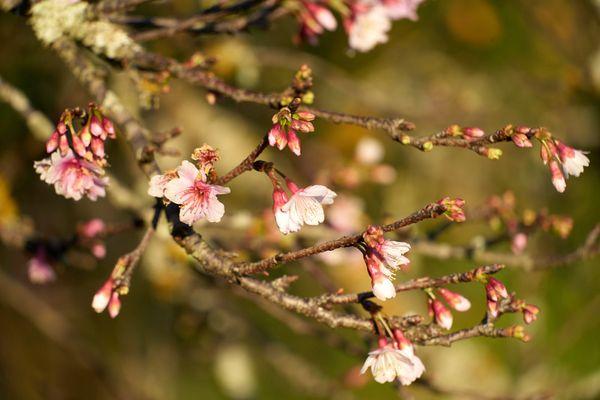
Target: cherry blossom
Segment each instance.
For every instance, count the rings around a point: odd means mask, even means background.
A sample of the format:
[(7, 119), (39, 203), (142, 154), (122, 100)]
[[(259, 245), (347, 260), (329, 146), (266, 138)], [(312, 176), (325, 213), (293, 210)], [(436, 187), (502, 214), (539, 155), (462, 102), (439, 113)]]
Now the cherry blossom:
[(583, 172), (584, 168), (589, 166), (590, 161), (583, 151), (574, 149), (574, 148), (568, 146), (557, 140), (555, 141), (558, 152), (558, 155), (562, 163), (563, 170), (565, 176), (571, 175), (577, 177)]
[(379, 338), (379, 347), (369, 353), (367, 358), (361, 369), (361, 374), (363, 374), (370, 368), (375, 381), (379, 383), (393, 382), (398, 378), (403, 385), (409, 384), (422, 375), (424, 367), (420, 361), (416, 356), (409, 357), (411, 350), (407, 349), (401, 350), (396, 347), (395, 343), (389, 343), (386, 338)]
[(285, 234), (298, 231), (302, 225), (317, 225), (324, 222), (325, 217), (323, 207), (323, 205), (327, 205), (332, 204), (337, 194), (325, 186), (321, 185), (312, 185), (305, 188), (300, 188), (290, 180), (286, 178), (286, 183), (292, 194), (289, 198), (285, 192), (280, 188), (276, 187), (273, 194), (274, 206), (274, 211), (278, 227), (281, 232)]
[(76, 157), (70, 149), (64, 156), (57, 152), (52, 153), (50, 157), (34, 163), (34, 168), (44, 182), (53, 185), (57, 194), (76, 200), (86, 197), (93, 201), (100, 197), (105, 197), (105, 188), (108, 184), (108, 178), (104, 176), (104, 170), (96, 164), (80, 157)]
[(370, 3), (358, 2), (353, 7), (353, 13), (351, 18), (346, 20), (345, 26), (348, 34), (349, 47), (360, 52), (366, 52), (374, 48), (376, 45), (387, 42), (388, 38), (387, 32), (391, 29), (391, 22), (386, 7), (377, 3)]
[(179, 216), (181, 221), (189, 225), (205, 218), (210, 222), (219, 222), (224, 214), (224, 205), (217, 199), (217, 195), (226, 194), (230, 193), (230, 189), (222, 186), (207, 183), (207, 178), (205, 173), (197, 168), (185, 159), (177, 169), (177, 177), (170, 180), (164, 187), (164, 197), (174, 203), (180, 205), (180, 212)]

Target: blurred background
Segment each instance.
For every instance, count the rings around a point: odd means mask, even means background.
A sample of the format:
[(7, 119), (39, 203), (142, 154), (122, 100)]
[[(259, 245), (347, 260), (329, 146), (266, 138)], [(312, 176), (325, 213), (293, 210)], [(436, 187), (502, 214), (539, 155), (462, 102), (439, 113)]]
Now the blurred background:
[[(532, 237), (527, 251), (539, 257), (570, 252), (579, 246), (599, 219), (600, 186), (598, 165), (600, 72), (600, 3), (595, 0), (566, 1), (428, 0), (419, 9), (419, 22), (396, 21), (388, 42), (365, 54), (351, 54), (342, 28), (322, 36), (318, 47), (292, 44), (297, 27), (292, 17), (280, 19), (270, 29), (226, 37), (185, 35), (146, 44), (153, 50), (183, 60), (198, 50), (217, 58), (216, 73), (238, 86), (264, 91), (283, 89), (301, 63), (311, 65), (315, 75), (316, 107), (351, 113), (403, 117), (417, 124), (416, 134), (432, 134), (454, 123), (492, 131), (508, 124), (544, 126), (569, 145), (590, 151), (591, 165), (581, 177), (568, 180), (566, 193), (556, 193), (537, 152), (504, 144), (502, 159), (493, 162), (466, 150), (438, 148), (426, 154), (393, 142), (383, 133), (316, 120), (316, 133), (302, 138), (303, 157), (269, 148), (260, 158), (273, 161), (301, 185), (324, 181), (339, 194), (338, 208), (325, 211), (349, 231), (405, 215), (444, 196), (465, 198), (469, 210), (482, 204), (490, 196), (513, 191), (518, 210), (547, 208), (552, 213), (570, 215), (574, 221), (573, 232), (566, 240), (543, 232)], [(391, 385), (380, 385), (356, 375), (364, 359), (324, 344), (320, 331), (289, 328), (288, 315), (222, 283), (195, 274), (162, 225), (134, 276), (131, 293), (123, 299), (122, 313), (115, 320), (91, 310), (91, 299), (120, 256), (137, 245), (142, 231), (129, 231), (106, 240), (108, 254), (101, 262), (75, 256), (55, 265), (58, 280), (48, 285), (34, 285), (27, 280), (27, 255), (8, 246), (0, 248), (0, 399), (164, 399), (393, 398), (398, 391)], [(417, 383), (399, 394), (405, 398), (515, 398), (543, 394), (568, 399), (600, 399), (600, 295), (598, 259), (543, 272), (508, 268), (498, 276), (513, 292), (542, 309), (538, 322), (529, 327), (532, 342), (478, 338), (443, 347), (417, 349), (427, 368), (426, 378), (440, 390), (439, 394)], [(184, 133), (170, 144), (181, 152), (181, 157), (159, 157), (161, 168), (174, 167), (196, 147), (206, 142), (222, 150), (218, 170), (223, 173), (243, 159), (268, 129), (273, 109), (223, 100), (210, 107), (202, 89), (171, 81), (169, 93), (160, 96), (160, 109), (146, 110), (130, 80), (117, 72), (110, 77), (112, 86), (154, 132), (181, 126)], [(132, 214), (112, 199), (74, 202), (58, 196), (33, 172), (32, 161), (44, 158), (44, 147), (12, 108), (0, 102), (0, 219), (26, 215), (38, 232), (49, 237), (69, 237), (78, 222), (98, 217), (110, 223), (132, 220)], [(52, 51), (43, 47), (35, 38), (24, 18), (0, 13), (0, 77), (23, 90), (34, 106), (55, 122), (66, 107), (85, 106), (91, 99)], [(222, 196), (228, 214), (221, 225), (196, 227), (212, 242), (252, 259), (298, 245), (291, 237), (282, 238), (273, 232), (270, 183), (259, 174), (249, 173), (231, 182), (232, 195)], [(302, 264), (285, 266), (282, 271), (301, 275), (292, 292), (307, 295), (324, 291), (314, 280), (315, 269), (347, 292), (370, 288), (359, 253), (340, 252)], [(126, 143), (120, 138), (109, 146), (111, 173), (150, 209), (153, 200), (146, 196), (147, 182), (135, 165)], [(443, 261), (411, 253), (411, 270), (398, 279), (439, 275), (474, 268), (472, 261)], [(456, 287), (475, 305), (470, 312), (455, 316), (455, 329), (479, 323), (485, 307), (484, 292), (477, 284)], [(412, 291), (384, 304), (389, 314), (426, 313), (425, 295)], [(492, 231), (485, 223), (466, 223), (439, 236), (442, 242), (465, 244)], [(179, 0), (143, 9), (155, 13), (189, 15), (199, 9), (199, 2)], [(304, 244), (341, 234), (314, 227), (300, 238)], [(370, 339), (352, 332), (340, 333), (366, 352)], [(417, 225), (414, 235), (436, 228), (439, 221)], [(374, 164), (363, 156), (365, 147), (381, 154)], [(501, 326), (518, 322), (517, 316), (501, 319)], [(500, 244), (496, 250), (510, 252), (509, 244)]]

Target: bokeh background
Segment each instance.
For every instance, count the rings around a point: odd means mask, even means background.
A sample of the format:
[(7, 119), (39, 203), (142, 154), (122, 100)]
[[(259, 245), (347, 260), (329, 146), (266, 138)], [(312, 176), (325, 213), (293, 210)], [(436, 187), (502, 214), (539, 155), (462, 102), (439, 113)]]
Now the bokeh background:
[[(491, 195), (513, 190), (519, 208), (542, 209), (572, 216), (575, 223), (569, 239), (540, 233), (532, 238), (528, 251), (541, 256), (566, 253), (576, 248), (599, 219), (599, 142), (600, 46), (599, 1), (428, 0), (419, 10), (419, 22), (395, 22), (389, 42), (366, 54), (349, 54), (342, 29), (322, 36), (319, 47), (292, 44), (297, 24), (290, 17), (277, 21), (269, 30), (225, 37), (186, 37), (149, 43), (152, 50), (183, 59), (198, 50), (217, 57), (216, 72), (238, 86), (263, 90), (281, 90), (302, 62), (314, 69), (317, 107), (361, 114), (402, 116), (418, 125), (417, 134), (431, 134), (453, 123), (493, 130), (509, 123), (545, 127), (569, 144), (590, 151), (591, 165), (580, 178), (569, 180), (565, 194), (556, 193), (537, 153), (504, 144), (504, 157), (492, 162), (465, 150), (439, 148), (427, 154), (392, 142), (382, 133), (316, 121), (317, 133), (303, 139), (303, 157), (269, 148), (261, 158), (274, 161), (300, 184), (327, 181), (352, 204), (357, 204), (358, 226), (405, 215), (427, 203), (445, 196), (462, 197), (474, 208)], [(130, 232), (108, 240), (108, 257), (98, 263), (69, 259), (57, 266), (58, 281), (42, 287), (27, 281), (26, 256), (16, 249), (0, 247), (0, 280), (13, 290), (0, 290), (0, 399), (77, 399), (140, 398), (165, 399), (394, 398), (396, 388), (358, 379), (355, 370), (364, 360), (323, 344), (320, 334), (296, 332), (282, 323), (280, 311), (253, 301), (227, 285), (194, 274), (183, 256), (162, 229), (143, 259), (118, 319), (95, 314), (89, 305), (93, 294), (109, 273), (118, 257), (136, 245), (141, 232)], [(521, 297), (541, 307), (540, 319), (528, 329), (534, 339), (530, 343), (482, 338), (418, 350), (427, 367), (427, 377), (446, 393), (435, 393), (417, 383), (400, 395), (422, 399), (467, 398), (475, 393), (491, 397), (547, 394), (566, 399), (600, 398), (600, 271), (597, 258), (542, 273), (507, 268), (499, 277)], [(121, 74), (112, 74), (111, 85), (155, 132), (181, 126), (184, 134), (171, 143), (185, 158), (193, 148), (206, 142), (221, 150), (220, 171), (225, 172), (247, 154), (268, 128), (272, 111), (260, 106), (220, 101), (215, 107), (207, 104), (203, 90), (173, 81), (169, 93), (161, 96), (159, 110), (144, 110), (131, 82)], [(32, 162), (44, 156), (42, 143), (8, 105), (0, 103), (0, 164), (2, 217), (16, 213), (29, 217), (38, 231), (49, 236), (69, 236), (79, 221), (100, 217), (110, 222), (128, 220), (132, 215), (109, 200), (73, 202), (58, 196), (33, 173)], [(85, 106), (91, 99), (52, 51), (41, 46), (22, 17), (0, 13), (0, 77), (25, 91), (33, 105), (54, 121), (66, 107)], [(289, 237), (280, 241), (263, 215), (271, 205), (270, 183), (258, 174), (247, 174), (231, 183), (232, 194), (224, 198), (228, 215), (222, 225), (197, 228), (213, 242), (250, 258), (295, 245)], [(357, 255), (344, 253), (333, 260), (314, 259), (311, 265), (288, 265), (283, 270), (303, 277), (294, 287), (295, 293), (312, 294), (321, 290), (306, 269), (320, 269), (348, 291), (368, 289), (369, 280)], [(139, 196), (141, 204), (153, 204), (145, 195), (146, 181), (136, 167), (123, 139), (110, 145), (111, 172)], [(407, 278), (465, 270), (476, 266), (468, 261), (441, 261), (414, 254)], [(356, 159), (357, 144), (366, 137), (381, 143), (386, 166), (375, 180)], [(477, 323), (484, 310), (484, 292), (474, 284), (459, 287), (475, 306), (466, 315), (455, 315), (457, 329)], [(426, 312), (423, 293), (404, 293), (384, 305), (388, 313)], [(489, 226), (467, 223), (440, 236), (444, 242), (468, 244), (477, 236), (490, 234)], [(199, 8), (198, 2), (180, 0), (146, 9), (150, 12), (189, 15)], [(341, 333), (366, 350), (369, 342), (352, 332)], [(181, 158), (161, 157), (162, 168), (177, 166)], [(302, 240), (309, 243), (324, 232), (311, 229)], [(417, 233), (436, 227), (435, 222), (417, 226)], [(517, 322), (517, 317), (503, 319), (501, 325)], [(509, 251), (508, 245), (499, 245), (498, 251)]]

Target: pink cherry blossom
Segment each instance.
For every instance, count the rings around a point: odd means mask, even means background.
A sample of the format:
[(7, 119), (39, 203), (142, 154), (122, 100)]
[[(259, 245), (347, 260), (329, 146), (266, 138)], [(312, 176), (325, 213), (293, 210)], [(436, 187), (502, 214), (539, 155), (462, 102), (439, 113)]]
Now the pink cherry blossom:
[(195, 222), (205, 218), (210, 222), (219, 222), (224, 214), (224, 205), (217, 199), (217, 195), (226, 194), (230, 193), (230, 189), (226, 187), (210, 184), (206, 182), (207, 178), (204, 172), (199, 170), (193, 164), (185, 159), (177, 169), (178, 177), (171, 180), (166, 184), (164, 192), (164, 197), (176, 204), (180, 204), (180, 220), (186, 224), (191, 225)]
[(388, 38), (387, 32), (391, 29), (391, 24), (386, 7), (379, 4), (375, 4), (357, 3), (354, 8), (352, 18), (347, 20), (345, 25), (348, 35), (349, 47), (360, 52), (367, 52), (379, 44), (387, 42)]
[(383, 0), (382, 3), (385, 7), (387, 11), (389, 17), (394, 20), (401, 19), (409, 19), (415, 21), (418, 19), (417, 12), (416, 12), (418, 7), (424, 0)]
[(273, 210), (275, 217), (276, 222), (279, 229), (283, 234), (286, 234), (299, 231), (301, 227), (300, 223), (290, 218), (289, 212), (281, 210), (289, 200), (289, 198), (285, 192), (279, 187), (275, 187), (273, 194)]
[(425, 367), (420, 358), (415, 354), (413, 345), (404, 335), (399, 329), (396, 328), (392, 330), (394, 338), (394, 344), (400, 351), (410, 362), (405, 364), (401, 374), (397, 375), (401, 384), (406, 386), (409, 385), (421, 376), (425, 370)]
[(105, 197), (105, 188), (108, 183), (108, 178), (104, 177), (104, 170), (96, 164), (82, 158), (76, 157), (70, 149), (69, 149), (64, 156), (57, 152), (52, 153), (50, 157), (34, 163), (34, 167), (42, 180), (49, 184), (54, 185), (56, 193), (65, 197), (79, 200), (85, 196), (94, 201), (99, 197)]
[(560, 159), (561, 160), (564, 173), (564, 175), (568, 177), (570, 175), (577, 177), (583, 172), (584, 168), (589, 166), (590, 161), (583, 151), (574, 149), (574, 148), (564, 145), (561, 141), (556, 140), (556, 145)]
[(171, 172), (168, 172), (164, 174), (160, 175), (155, 175), (150, 179), (149, 188), (147, 192), (151, 196), (160, 198), (164, 197), (164, 193), (167, 183), (178, 176), (175, 171)]
[(113, 290), (113, 284), (114, 282), (112, 278), (108, 278), (101, 287), (95, 294), (92, 301), (92, 307), (98, 314), (104, 311), (108, 305), (110, 301)]

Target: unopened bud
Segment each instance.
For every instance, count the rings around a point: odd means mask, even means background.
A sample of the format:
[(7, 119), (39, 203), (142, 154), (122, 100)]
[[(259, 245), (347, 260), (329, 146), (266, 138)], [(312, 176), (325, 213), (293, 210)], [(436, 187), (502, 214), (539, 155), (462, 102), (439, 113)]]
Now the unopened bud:
[(428, 141), (424, 143), (423, 142), (422, 149), (423, 147), (423, 151), (427, 152), (432, 150), (434, 146), (432, 142), (430, 141)]

